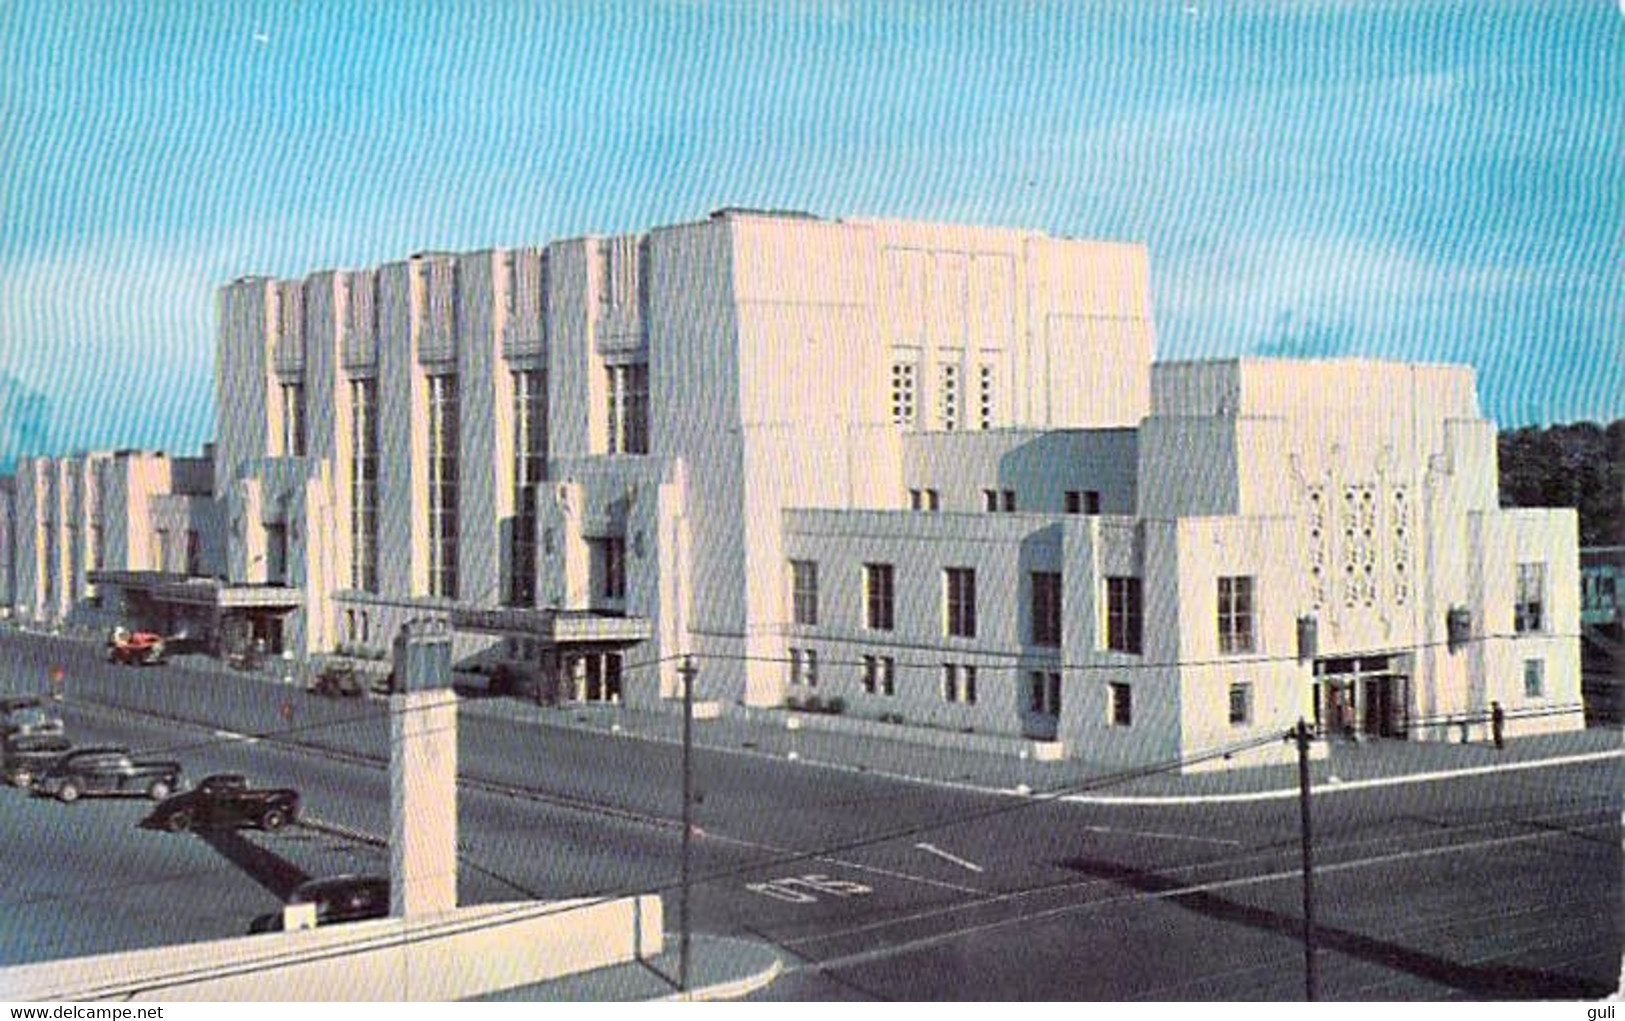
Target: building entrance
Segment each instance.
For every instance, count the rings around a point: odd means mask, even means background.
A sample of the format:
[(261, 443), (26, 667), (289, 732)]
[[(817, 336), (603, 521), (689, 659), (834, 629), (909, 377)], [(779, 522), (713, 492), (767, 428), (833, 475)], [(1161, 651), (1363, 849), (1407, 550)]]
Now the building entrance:
[(1322, 734), (1360, 735), (1403, 739), (1407, 736), (1409, 712), (1409, 678), (1400, 671), (1402, 666), (1397, 657), (1380, 656), (1321, 658), (1315, 664), (1317, 698), (1315, 705), (1317, 730)]

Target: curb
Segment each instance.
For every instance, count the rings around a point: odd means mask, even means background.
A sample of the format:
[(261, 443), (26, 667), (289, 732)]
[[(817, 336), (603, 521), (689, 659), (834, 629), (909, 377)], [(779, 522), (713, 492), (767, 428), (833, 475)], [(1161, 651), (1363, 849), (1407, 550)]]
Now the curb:
[[(1513, 772), (1600, 761), (1625, 757), (1625, 750), (1585, 753), (1508, 763), (1332, 783), (1313, 784), (1312, 793), (1319, 795), (1431, 782), (1505, 772)], [(1054, 800), (1074, 804), (1112, 806), (1161, 806), (1241, 803), (1293, 799), (1300, 797), (1300, 791), (1295, 787), (1255, 792), (1202, 795), (1125, 796), (1064, 795)]]
[(784, 972), (783, 960), (775, 954), (771, 964), (763, 970), (741, 978), (717, 983), (683, 993), (673, 993), (653, 998), (647, 1002), (714, 1002), (738, 999), (768, 986)]

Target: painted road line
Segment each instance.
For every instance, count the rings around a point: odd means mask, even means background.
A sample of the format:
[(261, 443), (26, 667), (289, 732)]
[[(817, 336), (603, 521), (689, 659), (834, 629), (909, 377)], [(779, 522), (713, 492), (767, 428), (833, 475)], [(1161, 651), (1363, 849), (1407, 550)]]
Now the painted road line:
[(1140, 837), (1152, 839), (1194, 842), (1224, 846), (1241, 847), (1241, 842), (1236, 840), (1174, 833), (1119, 828), (1095, 825), (1082, 827), (1089, 832), (1132, 837)]
[(250, 744), (258, 744), (260, 739), (257, 737), (228, 730), (214, 729), (213, 736), (226, 740), (240, 742)]
[[(1468, 777), (1581, 764), (1625, 757), (1625, 749), (1498, 764), (1315, 785), (1312, 790), (1315, 795), (1321, 795), (1464, 778)], [(1064, 803), (1090, 805), (1151, 806), (1247, 803), (1297, 798), (1301, 792), (1295, 787), (1264, 791), (1228, 794), (1120, 796), (1080, 794), (1063, 795), (1055, 799)]]
[(973, 872), (980, 873), (985, 871), (983, 867), (977, 864), (943, 850), (930, 843), (921, 842), (913, 845), (917, 848)]
[[(905, 942), (796, 966), (791, 971), (831, 971), (874, 962), (939, 946), (971, 936), (1019, 925), (1027, 926), (1040, 921), (1127, 903), (1159, 901), (1212, 892), (1301, 879), (1301, 869), (1294, 868), (1256, 875), (1192, 884), (1161, 891), (1138, 892), (1084, 903), (1074, 903), (937, 933)], [(1316, 876), (1444, 855), (1469, 850), (1535, 842), (1573, 836), (1570, 831), (1542, 831), (1532, 833), (1374, 856), (1369, 858), (1316, 866)], [(1617, 824), (1611, 822), (1596, 824), (1582, 829), (1610, 828)]]

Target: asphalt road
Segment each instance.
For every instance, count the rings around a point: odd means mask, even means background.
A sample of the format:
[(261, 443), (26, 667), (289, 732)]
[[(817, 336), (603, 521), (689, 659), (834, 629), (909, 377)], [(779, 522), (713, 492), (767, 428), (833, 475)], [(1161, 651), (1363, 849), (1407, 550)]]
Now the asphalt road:
[[(760, 939), (779, 945), (788, 969), (761, 999), (1290, 999), (1304, 993), (1296, 802), (1151, 808), (1047, 804), (811, 767), (748, 752), (697, 752), (695, 931)], [(1595, 997), (1616, 988), (1622, 951), (1621, 768), (1615, 761), (1327, 796), (1315, 801), (1320, 989), (1327, 999)], [(377, 843), (305, 829), (210, 839), (138, 831), (141, 803), (56, 804), (0, 791), (0, 963), (238, 934), (302, 877), (386, 868)], [(671, 745), (464, 715), (460, 746), (463, 902), (662, 890), (671, 927), (676, 925), (680, 755)], [(386, 714), (384, 703), (327, 701), (229, 674), (109, 667), (91, 648), (6, 634), (0, 644), (0, 687), (38, 688), (48, 666), (62, 663), (70, 676), (66, 715), (76, 740), (115, 740), (182, 759), (192, 780), (226, 769), (302, 790), (308, 816), (369, 835), (387, 835)]]

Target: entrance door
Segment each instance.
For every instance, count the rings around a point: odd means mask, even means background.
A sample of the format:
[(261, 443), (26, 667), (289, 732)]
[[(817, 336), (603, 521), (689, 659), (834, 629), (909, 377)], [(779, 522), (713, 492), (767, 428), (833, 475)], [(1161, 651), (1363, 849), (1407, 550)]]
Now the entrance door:
[(1406, 706), (1405, 677), (1385, 675), (1364, 679), (1364, 698), (1363, 729), (1365, 733), (1382, 737), (1406, 737)]
[(1354, 732), (1356, 719), (1355, 692), (1353, 684), (1345, 680), (1325, 680), (1322, 685), (1324, 711), (1321, 717), (1322, 731), (1328, 734), (1345, 735)]

